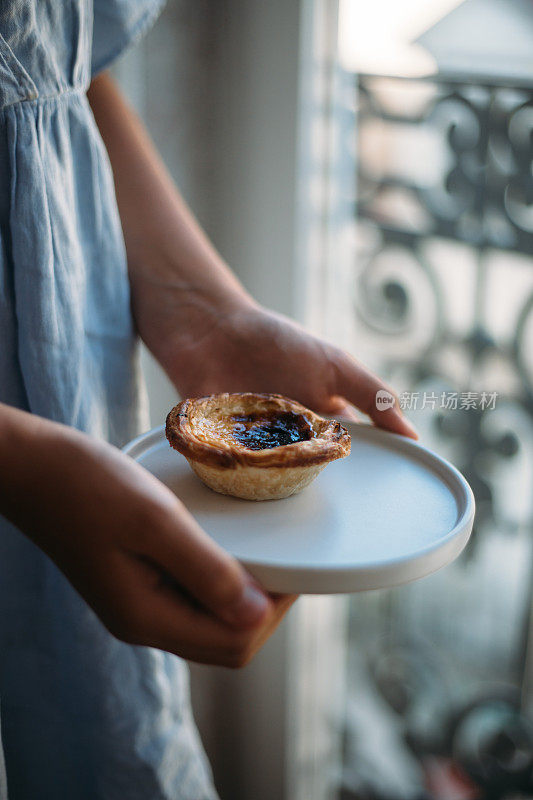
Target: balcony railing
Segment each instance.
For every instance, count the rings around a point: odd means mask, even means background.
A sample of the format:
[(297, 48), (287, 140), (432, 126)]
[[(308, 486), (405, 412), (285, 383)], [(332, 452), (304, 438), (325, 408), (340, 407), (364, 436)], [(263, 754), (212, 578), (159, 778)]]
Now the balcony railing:
[[(352, 130), (357, 131), (357, 195), (353, 225), (353, 310), (357, 350), (401, 391), (406, 411), (418, 426), (424, 442), (454, 462), (472, 484), (478, 507), (474, 536), (460, 559), (445, 570), (407, 588), (356, 597), (351, 602), (350, 696), (347, 705), (344, 798), (474, 798), (533, 797), (533, 762), (531, 625), (533, 546), (533, 90), (461, 79), (410, 80), (360, 75), (354, 88), (357, 104)], [(346, 154), (354, 143), (346, 140)]]

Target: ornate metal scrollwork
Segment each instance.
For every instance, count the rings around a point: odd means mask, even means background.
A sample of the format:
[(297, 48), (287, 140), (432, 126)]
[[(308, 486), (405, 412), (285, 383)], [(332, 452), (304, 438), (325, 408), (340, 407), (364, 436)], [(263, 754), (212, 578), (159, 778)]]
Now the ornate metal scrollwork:
[[(425, 414), (406, 408), (420, 429), (423, 441), (454, 462), (468, 478), (477, 501), (476, 529), (468, 548), (454, 566), (408, 588), (355, 599), (351, 607), (352, 638), (351, 673), (357, 698), (363, 686), (372, 703), (347, 714), (347, 777), (344, 797), (379, 796), (380, 780), (368, 777), (368, 796), (361, 789), (365, 774), (379, 775), (381, 763), (396, 764), (407, 781), (405, 796), (418, 797), (427, 757), (452, 764), (479, 787), (493, 791), (500, 786), (523, 786), (524, 777), (503, 764), (501, 772), (481, 773), (493, 756), (493, 727), (509, 743), (509, 725), (521, 734), (509, 750), (522, 748), (533, 760), (533, 733), (527, 718), (532, 700), (531, 579), (533, 552), (533, 177), (533, 91), (500, 86), (398, 80), (360, 76), (357, 93), (358, 164), (353, 267), (353, 310), (358, 352), (409, 397), (457, 398), (441, 407), (437, 402)], [(380, 747), (371, 753), (360, 745), (370, 724), (387, 732), (385, 757)], [(460, 404), (457, 397), (497, 393), (497, 404)], [(509, 698), (489, 685), (488, 681), (505, 683), (513, 689)], [(487, 750), (479, 764), (470, 755), (479, 740)], [(455, 731), (444, 741), (442, 731)]]
[[(432, 416), (430, 437), (453, 458), (469, 477), (479, 501), (477, 529), (491, 523), (510, 530), (519, 523), (531, 525), (531, 512), (512, 523), (496, 504), (499, 495), (487, 464), (507, 459), (508, 470), (525, 446), (521, 434), (533, 418), (533, 262), (508, 260), (509, 283), (512, 271), (521, 272), (521, 301), (510, 306), (508, 327), (512, 332), (507, 340), (494, 329), (492, 304), (503, 303), (506, 280), (499, 274), (500, 290), (490, 296), (487, 289), (497, 272), (491, 265), (505, 253), (533, 255), (533, 93), (500, 87), (426, 84), (422, 102), (405, 111), (391, 96), (406, 89), (403, 81), (381, 83), (379, 78), (360, 78), (358, 119), (359, 147), (357, 215), (361, 248), (356, 264), (354, 308), (359, 327), (380, 351), (379, 364), (408, 390), (444, 382), (455, 391), (498, 389), (501, 402), (522, 409), (519, 423), (507, 415), (506, 429), (492, 436), (485, 409), (447, 409)], [(406, 137), (406, 131), (415, 139), (430, 135), (439, 179), (425, 179), (415, 154), (408, 165), (395, 163), (395, 136)], [(464, 303), (465, 292), (457, 268), (453, 274), (453, 253), (439, 253), (435, 242), (464, 246), (469, 259), (470, 308), (465, 310), (463, 325), (452, 324), (453, 303)], [(382, 136), (381, 170), (376, 169), (370, 136)], [(414, 202), (421, 213), (404, 210)], [(396, 193), (396, 202), (389, 202), (392, 191)]]

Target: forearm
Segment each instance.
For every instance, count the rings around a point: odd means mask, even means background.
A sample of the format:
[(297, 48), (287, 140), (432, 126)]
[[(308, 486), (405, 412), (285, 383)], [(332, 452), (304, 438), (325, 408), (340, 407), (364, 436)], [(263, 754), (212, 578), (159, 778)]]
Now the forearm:
[(42, 454), (48, 450), (50, 454), (58, 447), (60, 426), (31, 414), (0, 403), (0, 513), (34, 539), (34, 527), (31, 520), (36, 511), (37, 498), (42, 499), (46, 494), (46, 483), (50, 478), (50, 465), (45, 463)]
[(174, 304), (180, 292), (190, 301), (191, 292), (214, 298), (218, 304), (238, 302), (242, 299), (250, 300), (242, 286), (210, 243), (184, 202), (157, 153), (144, 127), (127, 103), (109, 75), (104, 74), (93, 81), (87, 95), (109, 156), (113, 171), (117, 199), (126, 245), (130, 275), (133, 282), (140, 281), (172, 286)]
[(18, 487), (24, 483), (25, 477), (25, 464), (28, 465), (28, 450), (31, 450), (31, 442), (39, 438), (42, 434), (42, 420), (30, 414), (23, 412), (4, 404), (0, 403), (0, 512), (4, 514), (10, 511), (17, 501)]

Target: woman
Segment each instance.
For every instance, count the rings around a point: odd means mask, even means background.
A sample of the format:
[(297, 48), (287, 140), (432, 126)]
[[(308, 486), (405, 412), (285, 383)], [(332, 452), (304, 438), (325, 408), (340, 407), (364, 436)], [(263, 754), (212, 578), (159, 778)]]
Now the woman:
[[(107, 800), (111, 798), (197, 800), (216, 796), (191, 716), (185, 664), (177, 657), (236, 667), (247, 662), (279, 622), (294, 598), (266, 595), (244, 570), (205, 535), (180, 502), (162, 485), (106, 442), (120, 446), (147, 426), (133, 325), (184, 397), (220, 391), (279, 391), (321, 411), (337, 412), (354, 402), (384, 428), (413, 435), (397, 407), (378, 413), (373, 400), (382, 383), (344, 353), (311, 336), (290, 321), (257, 306), (216, 253), (184, 205), (141, 126), (104, 70), (112, 60), (147, 28), (159, 9), (159, 0), (16, 0), (0, 5), (0, 510), (0, 693), (3, 744), (10, 800)], [(6, 796), (5, 780), (0, 779), (0, 796)]]

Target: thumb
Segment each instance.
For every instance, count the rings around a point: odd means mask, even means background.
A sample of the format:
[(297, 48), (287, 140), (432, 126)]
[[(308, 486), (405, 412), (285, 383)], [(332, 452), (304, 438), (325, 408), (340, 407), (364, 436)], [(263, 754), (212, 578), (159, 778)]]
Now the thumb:
[[(416, 439), (418, 435), (415, 429), (401, 412), (398, 399), (392, 390), (375, 375), (342, 351), (336, 351), (332, 362), (335, 369), (338, 394), (369, 416), (377, 426)], [(391, 402), (383, 411), (377, 404), (377, 396), (382, 391)]]

